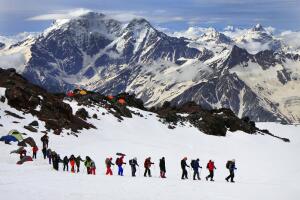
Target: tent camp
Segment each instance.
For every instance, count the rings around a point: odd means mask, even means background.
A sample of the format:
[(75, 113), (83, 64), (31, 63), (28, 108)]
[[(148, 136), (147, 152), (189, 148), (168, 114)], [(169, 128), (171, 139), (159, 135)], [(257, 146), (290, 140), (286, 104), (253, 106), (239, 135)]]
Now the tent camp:
[(11, 130), (8, 135), (14, 136), (19, 142), (23, 140), (23, 137), (21, 133), (16, 130)]
[(30, 156), (24, 156), (24, 157), (16, 163), (19, 165), (20, 165), (24, 163), (24, 162), (33, 161), (32, 157)]
[(10, 135), (5, 135), (7, 136), (2, 136), (0, 139), (0, 141), (2, 141), (6, 143), (6, 144), (10, 144), (10, 142), (17, 142), (18, 141), (14, 136)]

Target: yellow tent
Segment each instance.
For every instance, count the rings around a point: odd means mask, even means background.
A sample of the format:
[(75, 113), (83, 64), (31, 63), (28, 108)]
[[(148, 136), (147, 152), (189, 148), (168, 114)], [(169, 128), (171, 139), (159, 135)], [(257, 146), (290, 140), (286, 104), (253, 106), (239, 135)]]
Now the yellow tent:
[(12, 130), (9, 132), (9, 136), (10, 135), (16, 138), (19, 142), (23, 140), (22, 134), (16, 130)]
[(86, 95), (88, 93), (84, 90), (80, 90), (79, 94), (82, 95)]

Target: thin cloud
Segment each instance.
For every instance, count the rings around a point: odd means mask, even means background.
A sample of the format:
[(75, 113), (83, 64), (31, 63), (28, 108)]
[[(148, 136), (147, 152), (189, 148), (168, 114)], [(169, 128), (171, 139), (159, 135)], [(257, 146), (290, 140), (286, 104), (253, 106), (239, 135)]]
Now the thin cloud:
[(51, 13), (35, 16), (29, 18), (26, 20), (41, 21), (45, 21), (61, 19), (69, 19), (83, 15), (89, 12), (91, 12), (91, 10), (83, 8), (77, 8), (79, 9), (65, 10), (58, 10)]
[(27, 19), (27, 20), (38, 21), (45, 21), (61, 19), (71, 19), (85, 14), (92, 11), (102, 13), (106, 15), (111, 18), (115, 19), (122, 22), (128, 22), (133, 19), (136, 18), (145, 18), (150, 21), (154, 23), (180, 22), (187, 20), (185, 18), (181, 16), (177, 16), (169, 15), (166, 11), (161, 9), (155, 10), (153, 12), (143, 11), (121, 10), (93, 10), (82, 8), (76, 8), (78, 9), (52, 11), (51, 13), (40, 15), (34, 16)]

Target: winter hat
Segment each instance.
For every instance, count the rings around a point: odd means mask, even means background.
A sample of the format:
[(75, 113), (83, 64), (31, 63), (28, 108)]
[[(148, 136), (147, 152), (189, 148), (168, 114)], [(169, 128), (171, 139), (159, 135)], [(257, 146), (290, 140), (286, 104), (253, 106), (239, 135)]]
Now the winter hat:
[(137, 160), (137, 158), (135, 157), (132, 159)]
[(232, 162), (235, 162), (235, 159), (232, 159)]

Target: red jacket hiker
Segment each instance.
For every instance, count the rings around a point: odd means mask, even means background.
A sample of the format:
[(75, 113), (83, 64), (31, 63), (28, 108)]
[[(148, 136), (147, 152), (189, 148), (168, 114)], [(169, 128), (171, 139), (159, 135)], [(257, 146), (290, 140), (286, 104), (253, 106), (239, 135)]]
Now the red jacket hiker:
[(153, 163), (152, 163), (150, 158), (147, 158), (144, 163), (144, 167), (146, 168), (150, 168), (152, 164), (155, 164)]
[(38, 147), (36, 146), (32, 148), (33, 153), (36, 153), (38, 151)]
[(210, 171), (214, 171), (214, 169), (216, 169), (213, 161), (209, 161), (209, 163), (207, 165), (208, 170)]
[(74, 173), (75, 173), (75, 159), (71, 159), (70, 162), (71, 168), (71, 172)]
[(38, 150), (38, 148), (39, 147), (36, 146), (32, 147), (33, 156), (31, 157), (34, 159), (36, 159), (36, 155)]

